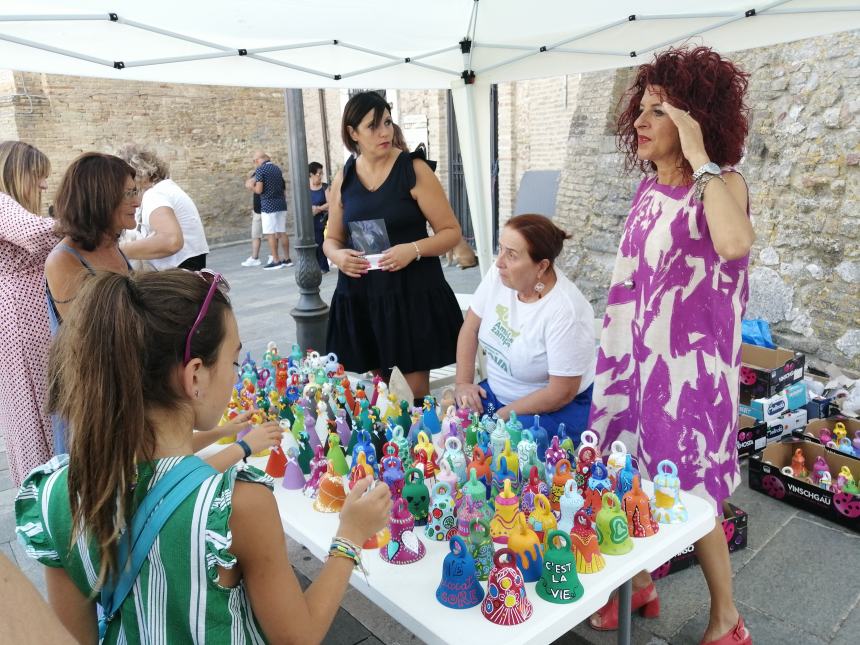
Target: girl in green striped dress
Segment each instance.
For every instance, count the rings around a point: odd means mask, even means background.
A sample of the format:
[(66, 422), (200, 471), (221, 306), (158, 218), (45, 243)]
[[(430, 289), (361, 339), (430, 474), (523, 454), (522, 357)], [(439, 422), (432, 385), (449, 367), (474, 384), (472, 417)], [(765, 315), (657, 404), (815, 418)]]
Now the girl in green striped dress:
[[(81, 644), (98, 642), (96, 598), (103, 582), (114, 577), (125, 564), (117, 562), (117, 546), (138, 505), (157, 481), (192, 453), (192, 429), (215, 427), (228, 402), (241, 346), (236, 321), (225, 293), (227, 284), (216, 274), (177, 270), (136, 275), (105, 274), (90, 279), (74, 303), (74, 313), (62, 328), (52, 352), (50, 406), (71, 423), (70, 456), (58, 457), (30, 473), (16, 500), (17, 533), (29, 556), (44, 564), (49, 600), (64, 626)], [(337, 547), (325, 564), (315, 582), (303, 593), (291, 567), (270, 478), (255, 468), (240, 464), (208, 478), (180, 504), (158, 535), (129, 594), (109, 623), (103, 643), (211, 643), (320, 642), (328, 631), (357, 560), (345, 545), (360, 544), (387, 525), (391, 499), (384, 484), (365, 494), (369, 479), (354, 487), (340, 515)]]

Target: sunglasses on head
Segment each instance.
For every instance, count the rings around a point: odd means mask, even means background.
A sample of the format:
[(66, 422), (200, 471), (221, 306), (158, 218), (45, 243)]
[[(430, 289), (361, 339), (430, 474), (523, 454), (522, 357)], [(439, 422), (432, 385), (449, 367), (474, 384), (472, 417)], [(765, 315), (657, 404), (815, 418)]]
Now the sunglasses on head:
[(194, 272), (210, 285), (206, 296), (202, 304), (199, 312), (194, 322), (187, 335), (186, 339), (183, 365), (187, 365), (191, 359), (191, 344), (193, 336), (201, 324), (207, 313), (216, 290), (221, 289), (223, 293), (228, 293), (231, 287), (222, 274), (206, 269)]

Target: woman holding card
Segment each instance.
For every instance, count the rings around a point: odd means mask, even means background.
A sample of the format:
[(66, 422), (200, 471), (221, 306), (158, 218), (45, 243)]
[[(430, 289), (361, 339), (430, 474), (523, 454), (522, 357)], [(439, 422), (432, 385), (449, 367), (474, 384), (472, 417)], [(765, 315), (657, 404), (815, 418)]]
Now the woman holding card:
[[(380, 94), (365, 91), (352, 97), (345, 107), (342, 122), (342, 139), (353, 155), (332, 182), (327, 235), (323, 245), (324, 254), (339, 268), (338, 283), (331, 303), (326, 350), (336, 353), (347, 370), (357, 372), (375, 371), (386, 375), (389, 368), (399, 367), (417, 399), (429, 393), (429, 370), (455, 362), (457, 337), (463, 318), (455, 296), (444, 277), (438, 257), (456, 245), (462, 233), (440, 184), (421, 154), (404, 152), (392, 145), (394, 129), (389, 106)], [(388, 237), (390, 247), (382, 250), (374, 269), (352, 237), (351, 230), (374, 231), (373, 240)], [(428, 237), (428, 222), (436, 234)]]

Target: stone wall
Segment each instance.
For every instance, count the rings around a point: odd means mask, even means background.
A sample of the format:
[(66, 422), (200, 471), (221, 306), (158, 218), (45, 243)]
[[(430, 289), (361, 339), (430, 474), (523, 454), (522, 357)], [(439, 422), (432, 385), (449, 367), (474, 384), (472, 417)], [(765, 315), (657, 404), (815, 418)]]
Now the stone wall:
[[(860, 33), (853, 32), (732, 54), (732, 58), (751, 74), (748, 100), (753, 115), (747, 155), (740, 167), (750, 186), (751, 211), (757, 238), (751, 257), (749, 316), (770, 320), (778, 342), (850, 369), (860, 372), (860, 198), (860, 59), (855, 55), (860, 45)], [(638, 177), (622, 175), (621, 160), (609, 127), (620, 91), (629, 83), (630, 70), (583, 75), (568, 140), (567, 157), (560, 184), (560, 220), (575, 236), (562, 261), (563, 268), (584, 290), (598, 311), (602, 311), (618, 239)]]

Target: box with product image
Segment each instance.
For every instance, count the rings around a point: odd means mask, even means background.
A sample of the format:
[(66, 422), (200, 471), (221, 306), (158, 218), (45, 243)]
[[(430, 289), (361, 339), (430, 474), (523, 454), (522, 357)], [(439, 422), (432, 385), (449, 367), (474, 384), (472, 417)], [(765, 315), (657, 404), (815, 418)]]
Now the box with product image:
[[(746, 548), (748, 533), (748, 515), (741, 509), (729, 502), (724, 502), (723, 509), (724, 513), (723, 528), (730, 553)], [(698, 563), (693, 547), (692, 545), (650, 573), (655, 580), (688, 568)]]
[[(826, 444), (830, 441), (836, 442), (837, 438), (833, 432), (838, 423), (842, 423), (846, 430), (846, 438), (851, 442), (852, 454), (846, 450), (839, 450), (828, 446), (827, 449), (839, 454), (860, 460), (860, 420), (839, 416), (835, 416), (824, 419), (812, 419), (805, 427), (797, 429), (793, 432), (794, 436), (800, 439), (804, 439), (819, 444)], [(822, 431), (825, 435), (822, 441)], [(860, 472), (855, 474), (860, 478)]]
[(739, 420), (737, 442), (737, 449), (739, 456), (747, 456), (764, 448), (767, 441), (767, 425), (763, 422), (758, 421), (752, 417), (741, 414)]
[(807, 414), (805, 409), (801, 409), (786, 413), (766, 423), (767, 427), (766, 435), (768, 443), (780, 440), (781, 438), (791, 436), (794, 431), (803, 428), (807, 425)]
[(782, 348), (770, 349), (742, 343), (741, 394), (750, 399), (767, 398), (776, 394), (791, 384), (803, 380), (805, 357), (802, 353), (798, 353)]
[(790, 384), (773, 396), (749, 400), (745, 393), (741, 392), (739, 408), (740, 412), (761, 421), (770, 422), (790, 411), (805, 409), (808, 401), (808, 393), (806, 383), (802, 381)]
[(849, 493), (824, 489), (806, 480), (802, 480), (783, 473), (782, 468), (790, 467), (795, 450), (800, 449), (805, 461), (806, 468), (811, 470), (819, 455), (825, 460), (834, 482), (842, 467), (847, 467), (855, 477), (860, 477), (860, 468), (857, 461), (841, 454), (826, 450), (822, 445), (808, 441), (797, 440), (770, 444), (760, 453), (749, 458), (749, 484), (750, 488), (792, 505), (799, 507), (856, 531), (860, 533), (860, 496)]

